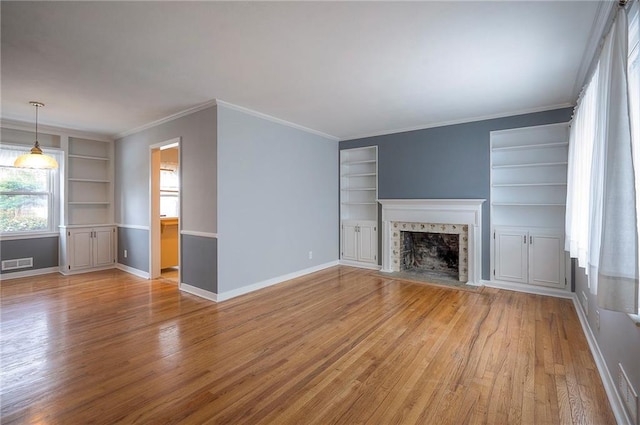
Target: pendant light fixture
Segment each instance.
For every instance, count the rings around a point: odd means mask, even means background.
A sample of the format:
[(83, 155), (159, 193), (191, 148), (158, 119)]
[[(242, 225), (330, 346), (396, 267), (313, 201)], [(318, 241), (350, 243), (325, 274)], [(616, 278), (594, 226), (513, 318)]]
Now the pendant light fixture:
[(34, 146), (29, 153), (19, 156), (14, 163), (14, 167), (23, 168), (50, 169), (54, 169), (58, 168), (58, 163), (53, 157), (43, 154), (38, 141), (38, 108), (45, 106), (42, 102), (30, 101), (29, 103), (34, 106), (36, 111), (35, 130), (35, 141)]

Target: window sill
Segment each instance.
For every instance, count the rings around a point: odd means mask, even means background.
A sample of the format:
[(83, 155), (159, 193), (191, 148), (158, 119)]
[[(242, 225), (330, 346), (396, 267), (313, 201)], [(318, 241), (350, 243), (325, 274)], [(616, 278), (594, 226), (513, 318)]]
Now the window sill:
[(46, 232), (41, 232), (19, 233), (10, 233), (0, 234), (0, 240), (3, 241), (13, 240), (32, 239), (42, 238), (55, 237), (59, 236), (59, 233), (55, 232), (48, 231)]

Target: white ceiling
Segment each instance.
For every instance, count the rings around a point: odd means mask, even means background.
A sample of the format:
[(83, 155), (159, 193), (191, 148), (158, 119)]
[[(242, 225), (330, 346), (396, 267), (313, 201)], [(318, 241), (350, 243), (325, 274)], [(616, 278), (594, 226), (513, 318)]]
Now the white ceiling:
[(584, 1), (358, 2), (16, 2), (1, 1), (1, 84), (2, 118), (33, 122), (34, 112), (28, 101), (37, 99), (47, 105), (40, 112), (40, 123), (109, 135), (116, 135), (214, 99), (218, 99), (343, 139), (548, 108), (575, 103), (589, 51), (600, 2)]

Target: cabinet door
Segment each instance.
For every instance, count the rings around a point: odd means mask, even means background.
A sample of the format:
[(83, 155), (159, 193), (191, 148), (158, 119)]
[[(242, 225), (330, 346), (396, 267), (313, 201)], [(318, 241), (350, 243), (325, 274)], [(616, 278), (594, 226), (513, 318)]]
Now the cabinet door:
[(358, 260), (363, 262), (376, 263), (377, 257), (377, 237), (376, 226), (371, 224), (359, 224), (357, 229), (358, 245)]
[(565, 287), (564, 276), (564, 271), (565, 267), (564, 260), (563, 237), (557, 234), (552, 234), (536, 233), (531, 231), (529, 241), (529, 283), (544, 286), (561, 287)]
[(495, 278), (499, 280), (527, 283), (528, 277), (527, 231), (496, 230), (495, 235)]
[(357, 245), (356, 224), (348, 223), (343, 223), (342, 228), (342, 259), (348, 260), (357, 261)]
[(95, 267), (103, 266), (112, 264), (114, 260), (113, 244), (114, 234), (113, 228), (99, 228), (94, 230), (93, 245), (94, 243), (93, 258)]
[(73, 229), (68, 232), (69, 244), (69, 270), (77, 270), (92, 267), (92, 229)]

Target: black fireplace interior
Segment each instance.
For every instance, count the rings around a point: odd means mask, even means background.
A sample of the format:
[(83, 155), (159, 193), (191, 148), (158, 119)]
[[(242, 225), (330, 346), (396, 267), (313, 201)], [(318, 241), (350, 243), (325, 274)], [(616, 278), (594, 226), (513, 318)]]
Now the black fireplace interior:
[(400, 267), (401, 271), (417, 273), (424, 273), (457, 279), (459, 276), (459, 235), (455, 234), (416, 232), (409, 232), (403, 231), (401, 234), (401, 262)]

